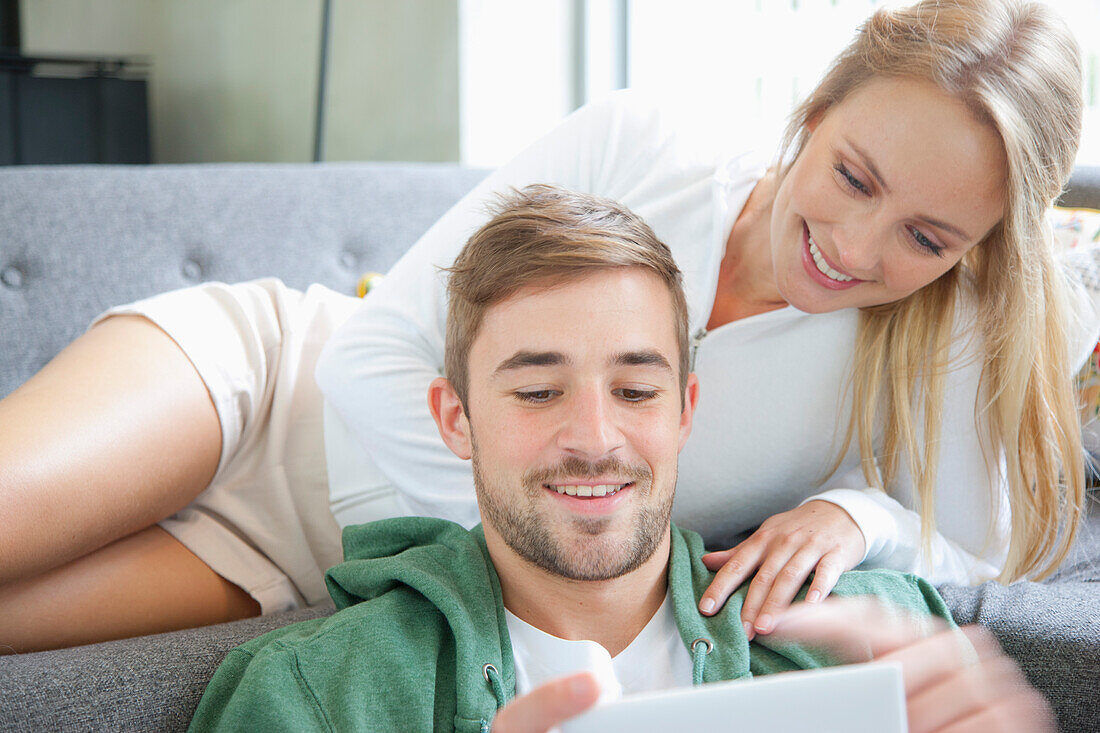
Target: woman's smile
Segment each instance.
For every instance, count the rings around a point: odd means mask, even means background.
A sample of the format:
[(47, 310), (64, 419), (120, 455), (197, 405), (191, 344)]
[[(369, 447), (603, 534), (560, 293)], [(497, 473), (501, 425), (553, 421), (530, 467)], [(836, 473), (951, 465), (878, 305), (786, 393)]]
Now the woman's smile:
[(838, 267), (823, 254), (810, 233), (808, 228), (804, 223), (803, 228), (803, 254), (802, 261), (807, 273), (824, 287), (836, 290), (843, 290), (854, 287), (866, 281), (854, 277)]

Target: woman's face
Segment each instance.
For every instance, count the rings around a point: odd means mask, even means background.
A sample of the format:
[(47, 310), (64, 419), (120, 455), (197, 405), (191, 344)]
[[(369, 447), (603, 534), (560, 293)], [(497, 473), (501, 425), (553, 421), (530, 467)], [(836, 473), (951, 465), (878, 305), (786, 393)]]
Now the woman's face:
[(988, 125), (980, 123), (960, 101), (927, 82), (881, 77), (865, 83), (811, 124), (809, 140), (776, 191), (771, 220), (772, 256), (776, 284), (783, 299), (800, 310), (811, 313), (882, 304), (902, 299), (945, 273), (995, 226), (1003, 215), (1006, 162), (1000, 139)]

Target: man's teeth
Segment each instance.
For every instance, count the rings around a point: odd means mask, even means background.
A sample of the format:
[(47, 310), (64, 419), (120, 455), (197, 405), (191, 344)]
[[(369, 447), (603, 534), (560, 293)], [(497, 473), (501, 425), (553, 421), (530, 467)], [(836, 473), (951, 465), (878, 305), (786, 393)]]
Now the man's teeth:
[(843, 274), (830, 267), (811, 236), (808, 235), (809, 249), (818, 270), (831, 279), (840, 282), (850, 282), (854, 278)]
[(625, 484), (617, 485), (598, 485), (594, 486), (582, 485), (554, 485), (550, 487), (554, 489), (560, 494), (567, 494), (571, 496), (575, 496), (588, 497), (593, 496), (600, 497), (614, 494), (627, 485)]

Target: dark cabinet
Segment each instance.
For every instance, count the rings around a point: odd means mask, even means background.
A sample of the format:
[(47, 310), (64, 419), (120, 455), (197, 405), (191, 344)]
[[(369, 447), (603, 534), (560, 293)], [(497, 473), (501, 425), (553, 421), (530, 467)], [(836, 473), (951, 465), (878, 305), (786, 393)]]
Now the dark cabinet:
[(143, 64), (122, 60), (29, 57), (10, 55), (0, 57), (0, 164), (150, 163), (150, 150), (147, 87)]

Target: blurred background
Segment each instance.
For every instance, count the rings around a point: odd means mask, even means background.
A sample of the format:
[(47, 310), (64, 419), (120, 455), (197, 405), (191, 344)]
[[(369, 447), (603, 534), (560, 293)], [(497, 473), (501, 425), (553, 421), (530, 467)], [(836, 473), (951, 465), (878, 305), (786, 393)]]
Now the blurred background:
[[(858, 24), (877, 6), (903, 4), (870, 0), (327, 0), (0, 0), (0, 164), (80, 162), (182, 162), (353, 160), (454, 161), (477, 167), (497, 166), (581, 104), (623, 87), (646, 88), (669, 98), (709, 96), (722, 112), (714, 122), (764, 142), (776, 138), (792, 105), (811, 88), (829, 60), (849, 40)], [(1084, 52), (1088, 114), (1079, 163), (1100, 164), (1100, 0), (1052, 0), (1049, 4), (1072, 25)]]

